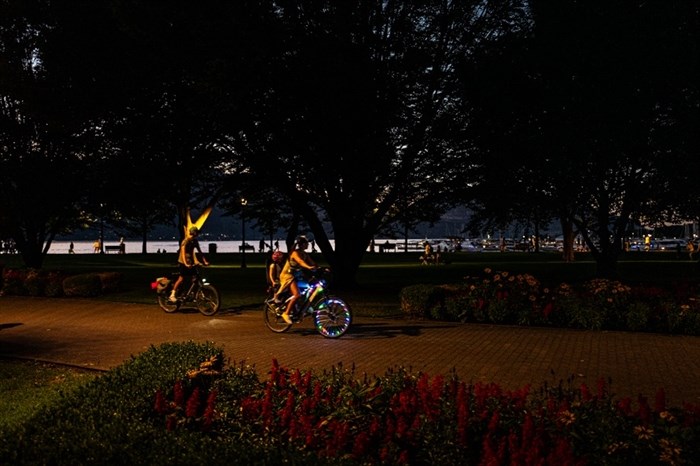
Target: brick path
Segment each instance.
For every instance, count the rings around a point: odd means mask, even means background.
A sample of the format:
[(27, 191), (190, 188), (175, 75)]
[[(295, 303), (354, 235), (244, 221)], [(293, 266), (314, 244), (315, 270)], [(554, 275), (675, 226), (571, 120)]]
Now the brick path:
[(401, 366), (433, 375), (448, 375), (454, 370), (463, 381), (495, 382), (510, 390), (529, 384), (538, 389), (544, 382), (551, 384), (570, 381), (577, 387), (583, 381), (594, 388), (599, 377), (612, 380), (612, 392), (618, 397), (644, 395), (653, 399), (658, 388), (664, 387), (669, 404), (679, 405), (683, 402), (700, 403), (700, 337), (620, 332), (606, 332), (361, 318), (357, 318), (347, 334), (336, 340), (326, 339), (316, 333), (309, 320), (282, 334), (273, 333), (266, 329), (260, 309), (227, 309), (212, 317), (205, 317), (194, 311), (165, 314), (157, 305), (127, 304), (91, 300), (20, 297), (0, 297), (0, 356), (36, 359), (104, 370), (110, 369), (155, 345), (179, 341), (213, 342), (222, 347), (228, 359), (253, 365), (263, 378), (275, 357), (285, 367), (322, 371), (340, 365), (345, 369), (354, 368), (356, 376), (384, 374), (388, 369)]

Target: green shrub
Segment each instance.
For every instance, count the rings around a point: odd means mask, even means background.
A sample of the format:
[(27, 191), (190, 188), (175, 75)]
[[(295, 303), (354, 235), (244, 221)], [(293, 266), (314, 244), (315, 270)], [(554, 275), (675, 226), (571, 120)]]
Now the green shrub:
[(24, 286), (30, 296), (42, 296), (45, 294), (45, 290), (47, 283), (47, 272), (43, 270), (35, 269), (29, 269), (25, 278), (24, 282)]
[[(37, 464), (156, 464), (187, 464), (186, 460), (181, 460), (176, 456), (168, 457), (176, 452), (177, 446), (164, 448), (173, 441), (159, 424), (152, 407), (157, 388), (173, 385), (173, 381), (184, 378), (188, 370), (198, 367), (201, 362), (221, 353), (221, 349), (212, 345), (189, 342), (152, 347), (144, 353), (65, 396), (57, 404), (45, 407), (16, 431), (9, 432), (0, 439), (0, 464), (26, 465)], [(198, 435), (196, 447), (205, 442)], [(163, 452), (156, 449), (156, 445), (164, 447)], [(189, 464), (197, 464), (193, 457)]]
[(679, 334), (684, 334), (699, 335), (696, 330), (695, 320), (696, 320), (698, 314), (698, 310), (686, 304), (681, 304), (674, 302), (664, 302), (661, 307), (663, 315), (666, 316), (664, 320), (667, 326), (664, 330), (670, 333)]
[(686, 325), (684, 333), (690, 335), (700, 335), (700, 313), (696, 310), (691, 310), (688, 314), (686, 320)]
[(25, 283), (28, 271), (24, 269), (3, 268), (3, 284), (2, 289), (0, 292), (1, 295), (27, 295), (28, 292), (25, 286)]
[(501, 324), (514, 323), (515, 317), (514, 309), (507, 299), (497, 297), (488, 302), (486, 314), (487, 312), (488, 321), (492, 323)]
[(464, 282), (452, 285), (413, 285), (402, 290), (402, 308), (408, 317), (427, 318), (453, 321), (566, 327), (593, 330), (625, 330), (680, 333), (691, 335), (700, 335), (697, 321), (700, 314), (700, 297), (693, 286), (680, 282), (672, 291), (650, 286), (633, 288), (616, 281), (604, 279), (589, 280), (576, 289), (566, 283), (561, 283), (552, 289), (542, 286), (540, 282), (529, 274), (513, 274), (486, 268), (480, 276), (466, 276)]
[(572, 301), (566, 309), (567, 319), (570, 327), (591, 330), (600, 330), (604, 328), (605, 318), (605, 314), (602, 309), (593, 307), (590, 304), (580, 300)]
[(101, 291), (104, 293), (117, 292), (120, 288), (123, 276), (120, 272), (102, 272), (98, 274), (101, 282)]
[(652, 320), (653, 308), (649, 305), (642, 302), (634, 302), (629, 305), (626, 318), (626, 326), (628, 330), (635, 331), (641, 331), (650, 330), (650, 324)]
[(422, 319), (441, 312), (440, 309), (444, 300), (444, 288), (435, 285), (419, 284), (406, 287), (401, 290), (399, 295), (401, 308), (402, 312), (410, 318)]
[(46, 282), (44, 290), (44, 294), (48, 297), (58, 297), (63, 296), (63, 281), (69, 276), (65, 273), (60, 271), (49, 271), (46, 277)]
[(461, 285), (457, 285), (446, 289), (444, 304), (444, 318), (448, 321), (460, 321), (464, 322), (472, 320), (473, 322), (473, 315), (469, 315), (470, 305), (471, 301), (467, 287)]
[(596, 329), (604, 328), (609, 329), (624, 329), (626, 324), (626, 319), (627, 309), (630, 303), (631, 293), (631, 287), (627, 286), (616, 280), (602, 279), (593, 279), (584, 283), (583, 287), (585, 296), (588, 298), (587, 303), (590, 307), (590, 313), (587, 320)]
[(89, 273), (70, 276), (64, 279), (62, 285), (64, 295), (68, 297), (90, 297), (99, 296), (102, 292), (102, 281), (99, 274), (95, 273)]
[(2, 269), (2, 277), (0, 289), (0, 295), (23, 295), (57, 297), (62, 295), (76, 297), (93, 297), (105, 293), (120, 291), (123, 274), (116, 272), (91, 273), (70, 276), (60, 271), (48, 271), (41, 269)]

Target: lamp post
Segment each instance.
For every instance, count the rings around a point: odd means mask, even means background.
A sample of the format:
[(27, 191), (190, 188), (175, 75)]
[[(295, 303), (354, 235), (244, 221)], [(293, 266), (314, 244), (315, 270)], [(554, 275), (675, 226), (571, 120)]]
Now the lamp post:
[(241, 268), (247, 268), (246, 261), (246, 255), (245, 257), (246, 249), (245, 224), (245, 218), (244, 209), (247, 204), (247, 199), (241, 198), (240, 202), (241, 204), (241, 225), (242, 239), (241, 264)]
[(104, 204), (100, 202), (100, 240), (99, 238), (100, 244), (100, 254), (104, 254)]

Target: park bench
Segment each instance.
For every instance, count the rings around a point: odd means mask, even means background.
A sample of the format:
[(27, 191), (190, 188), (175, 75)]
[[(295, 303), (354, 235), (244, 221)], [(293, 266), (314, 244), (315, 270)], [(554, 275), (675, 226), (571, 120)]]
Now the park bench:
[(243, 251), (243, 250), (255, 252), (255, 248), (254, 246), (249, 244), (244, 244), (246, 245), (240, 245), (238, 249), (239, 249), (239, 252)]
[(383, 244), (379, 244), (378, 247), (380, 253), (391, 250), (394, 251), (396, 250), (396, 244), (386, 242)]
[(105, 245), (104, 250), (105, 248), (105, 253), (109, 253), (110, 251), (119, 253), (121, 249), (121, 246), (119, 245)]

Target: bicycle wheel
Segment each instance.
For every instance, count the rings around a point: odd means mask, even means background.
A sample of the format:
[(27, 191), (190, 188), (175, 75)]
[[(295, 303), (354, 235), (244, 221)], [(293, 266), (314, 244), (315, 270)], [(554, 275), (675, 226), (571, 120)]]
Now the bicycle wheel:
[(213, 285), (208, 284), (202, 285), (196, 295), (196, 306), (200, 313), (206, 316), (211, 316), (218, 312), (220, 305), (220, 296), (218, 290)]
[(263, 306), (264, 321), (267, 327), (272, 331), (276, 333), (284, 332), (290, 329), (292, 325), (285, 322), (281, 316), (281, 315), (285, 308), (276, 306), (274, 303), (266, 301)]
[(169, 302), (169, 293), (159, 293), (157, 296), (157, 300), (159, 305), (161, 309), (167, 313), (172, 313), (178, 310), (180, 307), (181, 302), (179, 300), (176, 302)]
[(343, 300), (333, 297), (329, 297), (321, 303), (314, 313), (313, 317), (316, 330), (322, 335), (327, 338), (337, 338), (343, 335), (351, 325), (352, 319), (351, 311), (349, 307)]

